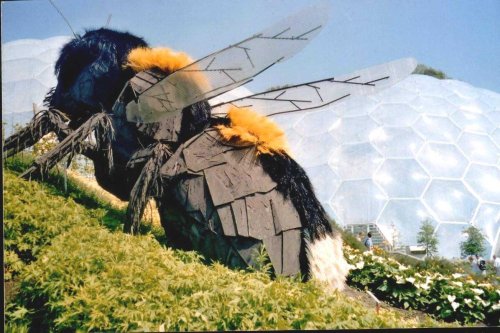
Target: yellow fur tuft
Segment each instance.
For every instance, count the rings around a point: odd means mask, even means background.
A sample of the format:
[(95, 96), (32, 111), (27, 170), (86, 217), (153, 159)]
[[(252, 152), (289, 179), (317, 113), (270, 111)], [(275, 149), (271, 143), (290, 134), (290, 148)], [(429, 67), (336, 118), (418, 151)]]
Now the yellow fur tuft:
[(224, 141), (234, 145), (243, 147), (250, 146), (256, 146), (257, 150), (257, 154), (288, 154), (288, 149), (285, 134), (271, 119), (261, 115), (250, 109), (244, 108), (231, 107), (226, 116), (230, 119), (230, 127), (222, 125), (216, 126)]
[(129, 52), (125, 66), (131, 68), (137, 72), (153, 68), (157, 68), (166, 72), (171, 73), (192, 63), (193, 61), (186, 53), (174, 51), (168, 48), (152, 48), (140, 47), (134, 49)]

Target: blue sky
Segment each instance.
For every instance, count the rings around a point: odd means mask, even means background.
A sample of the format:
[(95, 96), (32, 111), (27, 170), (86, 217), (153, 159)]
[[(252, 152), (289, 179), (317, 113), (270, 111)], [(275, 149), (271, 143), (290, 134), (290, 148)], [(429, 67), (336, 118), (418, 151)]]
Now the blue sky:
[[(277, 85), (302, 83), (345, 73), (408, 56), (414, 57), (420, 62), (442, 70), (453, 78), (467, 82), (475, 86), (500, 92), (500, 1), (494, 0), (376, 0), (340, 1), (330, 0), (330, 22), (321, 33), (301, 52), (291, 59), (262, 74), (247, 86), (255, 92)], [(81, 33), (87, 28), (96, 28), (105, 25), (108, 15), (112, 15), (110, 28), (128, 31), (143, 37), (153, 46), (167, 46), (184, 51), (198, 58), (248, 37), (312, 2), (304, 0), (255, 0), (251, 1), (233, 0), (133, 0), (54, 0), (70, 22), (76, 32)], [(23, 38), (42, 38), (72, 34), (65, 22), (47, 0), (25, 1), (2, 2), (2, 43)]]

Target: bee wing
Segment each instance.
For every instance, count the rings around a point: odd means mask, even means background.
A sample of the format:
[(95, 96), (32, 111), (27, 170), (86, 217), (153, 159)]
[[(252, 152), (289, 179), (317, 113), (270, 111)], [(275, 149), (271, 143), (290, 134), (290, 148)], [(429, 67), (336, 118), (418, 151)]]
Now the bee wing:
[(315, 109), (345, 100), (353, 96), (370, 94), (390, 86), (402, 80), (413, 72), (417, 64), (416, 60), (412, 58), (405, 58), (357, 71), (350, 74), (292, 86), (252, 95), (218, 104), (212, 107), (212, 115), (225, 115), (229, 106), (241, 107), (252, 107), (259, 113), (270, 116), (287, 113)]
[(169, 114), (173, 114), (194, 103), (214, 97), (249, 82), (255, 76), (279, 62), (286, 60), (302, 49), (312, 39), (318, 34), (328, 19), (328, 10), (323, 4), (306, 8), (265, 30), (238, 43), (211, 54), (167, 76), (143, 91), (135, 90), (136, 96), (142, 103), (133, 103), (127, 110), (127, 117), (128, 121), (146, 123), (155, 122), (165, 117)]

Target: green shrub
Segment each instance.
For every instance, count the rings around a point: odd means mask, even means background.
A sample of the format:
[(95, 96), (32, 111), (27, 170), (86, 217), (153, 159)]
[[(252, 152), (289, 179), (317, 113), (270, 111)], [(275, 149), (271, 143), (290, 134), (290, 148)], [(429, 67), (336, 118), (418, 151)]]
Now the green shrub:
[(434, 315), (438, 318), (450, 321), (457, 321), (464, 323), (484, 322), (490, 325), (498, 325), (500, 317), (500, 290), (490, 283), (478, 283), (466, 275), (457, 273), (446, 275), (432, 271), (418, 269), (402, 264), (391, 258), (385, 258), (381, 256), (346, 248), (347, 258), (350, 264), (354, 266), (348, 277), (348, 283), (358, 288), (371, 290), (377, 297), (397, 306), (405, 308), (417, 309)]
[[(249, 273), (231, 270), (216, 263), (210, 266), (202, 264), (199, 255), (193, 252), (174, 251), (163, 246), (150, 235), (132, 236), (106, 229), (102, 220), (102, 206), (94, 211), (77, 204), (75, 200), (54, 195), (50, 186), (36, 182), (26, 182), (7, 172), (5, 182), (5, 197), (6, 209), (12, 216), (3, 223), (11, 225), (10, 249), (14, 249), (21, 244), (32, 246), (29, 266), (19, 260), (10, 260), (23, 264), (16, 279), (20, 284), (18, 294), (6, 307), (6, 330), (11, 332), (26, 331), (30, 326), (32, 331), (91, 330), (125, 331), (130, 330), (191, 330), (349, 328), (439, 326), (443, 324), (426, 317), (423, 321), (403, 319), (399, 313), (383, 309), (379, 315), (364, 305), (339, 293), (325, 294), (322, 287), (312, 282), (302, 283), (290, 278), (273, 279), (261, 272)], [(29, 221), (26, 235), (16, 225)], [(40, 223), (48, 218), (44, 215), (52, 213), (50, 223)], [(49, 209), (41, 209), (41, 202), (49, 203)], [(17, 201), (25, 204), (16, 206), (10, 202)], [(23, 237), (38, 239), (30, 243)], [(38, 209), (30, 208), (34, 204)]]
[(24, 265), (36, 259), (40, 250), (47, 246), (54, 238), (76, 224), (83, 223), (90, 225), (98, 225), (106, 213), (104, 209), (87, 209), (77, 204), (73, 200), (51, 195), (45, 186), (37, 182), (28, 182), (20, 179), (10, 172), (4, 172), (4, 187), (3, 191), (4, 197), (4, 241), (5, 279), (9, 280), (21, 270)]
[(7, 318), (11, 324), (38, 323), (36, 330), (111, 330), (115, 331), (146, 330), (217, 330), (306, 329), (425, 326), (438, 324), (429, 319), (422, 323), (402, 320), (393, 312), (383, 312), (378, 316), (363, 305), (338, 293), (327, 295), (320, 286), (312, 282), (301, 283), (288, 278), (279, 278), (273, 281), (268, 275), (259, 272), (249, 273), (231, 270), (217, 263), (210, 266), (202, 264), (198, 255), (187, 252), (177, 252), (163, 247), (150, 236), (132, 236), (121, 233), (111, 233), (101, 227), (77, 226), (60, 235), (40, 255), (37, 261), (25, 268), (16, 302), (8, 307)]

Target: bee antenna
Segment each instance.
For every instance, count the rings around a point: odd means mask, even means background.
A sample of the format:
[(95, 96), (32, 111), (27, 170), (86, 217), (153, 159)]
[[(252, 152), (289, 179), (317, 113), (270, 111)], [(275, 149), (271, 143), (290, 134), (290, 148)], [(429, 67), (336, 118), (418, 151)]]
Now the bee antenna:
[(55, 4), (53, 1), (54, 0), (48, 0), (51, 4), (57, 11), (64, 20), (72, 32), (75, 38), (79, 38), (78, 37), (75, 33), (69, 22), (62, 12), (61, 11)]
[(108, 28), (109, 24), (111, 20), (112, 14), (109, 14), (107, 20), (105, 27), (106, 28)]

